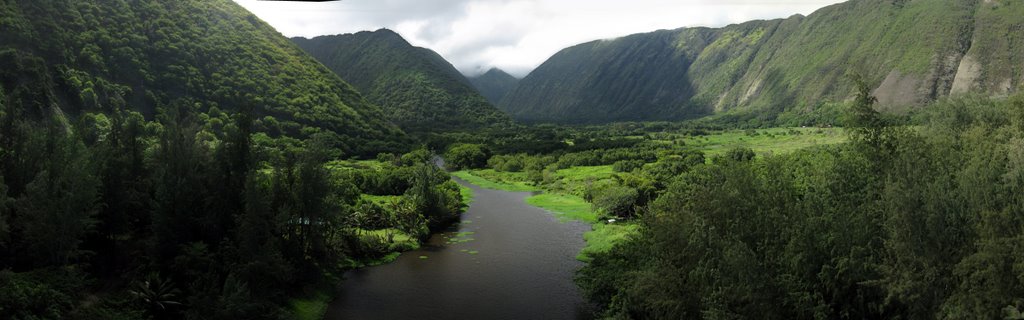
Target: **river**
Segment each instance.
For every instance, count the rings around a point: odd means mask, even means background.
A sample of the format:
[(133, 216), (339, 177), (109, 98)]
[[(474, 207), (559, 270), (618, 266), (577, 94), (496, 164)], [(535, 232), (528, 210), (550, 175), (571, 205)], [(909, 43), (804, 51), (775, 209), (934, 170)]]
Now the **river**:
[(590, 228), (586, 224), (575, 222), (562, 223), (550, 213), (524, 203), (529, 192), (511, 192), (483, 189), (456, 178), (457, 183), (473, 188), (474, 201), (462, 216), (460, 222), (444, 233), (434, 235), (420, 250), (404, 253), (394, 262), (380, 266), (351, 271), (346, 274), (338, 296), (329, 306), (325, 319), (590, 319), (590, 309), (572, 280), (574, 273), (583, 264), (574, 258), (584, 245), (582, 234)]

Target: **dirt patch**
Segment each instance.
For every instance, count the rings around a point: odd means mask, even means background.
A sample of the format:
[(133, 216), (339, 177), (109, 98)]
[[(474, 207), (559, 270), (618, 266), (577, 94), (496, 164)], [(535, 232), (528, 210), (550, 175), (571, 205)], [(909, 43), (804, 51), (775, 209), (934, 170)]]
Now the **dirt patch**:
[(901, 110), (907, 107), (915, 106), (920, 103), (920, 98), (917, 90), (921, 87), (923, 82), (920, 78), (913, 75), (905, 75), (896, 70), (892, 70), (878, 88), (874, 90), (873, 94), (878, 100), (880, 110)]
[(973, 55), (969, 54), (962, 59), (956, 74), (950, 93), (952, 95), (967, 93), (972, 90), (975, 86), (982, 73), (981, 65)]

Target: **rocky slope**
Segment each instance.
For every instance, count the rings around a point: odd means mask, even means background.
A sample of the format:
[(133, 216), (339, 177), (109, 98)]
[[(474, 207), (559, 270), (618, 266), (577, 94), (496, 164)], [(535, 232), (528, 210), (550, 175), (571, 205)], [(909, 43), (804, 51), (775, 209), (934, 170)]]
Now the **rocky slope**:
[(1003, 95), (1016, 91), (1024, 81), (1024, 2), (1005, 0), (854, 0), (824, 8), (810, 15), (767, 21), (755, 21), (718, 28), (689, 28), (667, 30), (581, 44), (559, 52), (525, 78), (501, 101), (502, 108), (520, 120), (568, 123), (683, 119), (718, 113), (747, 114), (769, 122), (784, 114), (814, 113), (833, 102), (846, 101), (854, 91), (847, 75), (857, 73), (878, 87), (875, 91), (882, 109), (901, 109), (918, 106), (942, 97), (969, 92)]

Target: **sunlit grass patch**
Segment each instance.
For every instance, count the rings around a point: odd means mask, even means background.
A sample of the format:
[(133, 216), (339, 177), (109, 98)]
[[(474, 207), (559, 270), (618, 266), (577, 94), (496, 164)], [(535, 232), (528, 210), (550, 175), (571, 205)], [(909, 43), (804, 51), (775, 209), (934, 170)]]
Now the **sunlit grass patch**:
[(742, 130), (732, 130), (719, 132), (705, 136), (687, 137), (684, 141), (688, 147), (703, 151), (707, 156), (722, 154), (732, 148), (741, 147), (749, 148), (759, 155), (778, 154), (790, 153), (801, 149), (815, 146), (837, 144), (845, 142), (847, 138), (843, 130), (839, 128), (770, 128), (772, 129)]
[(330, 300), (330, 296), (322, 291), (310, 297), (290, 299), (291, 308), (295, 319), (300, 320), (319, 320), (323, 318)]
[(326, 163), (325, 167), (331, 170), (368, 170), (379, 171), (383, 169), (384, 163), (374, 160), (334, 160)]
[(611, 176), (615, 173), (611, 165), (606, 165), (604, 166), (581, 166), (558, 170), (556, 174), (562, 177), (569, 179), (600, 178), (606, 178)]
[(533, 191), (537, 191), (540, 189), (525, 182), (497, 182), (479, 176), (468, 171), (459, 171), (457, 172), (453, 172), (452, 175), (482, 188), (516, 192)]
[(472, 203), (474, 198), (474, 194), (472, 188), (467, 187), (462, 185), (459, 185), (460, 190), (460, 194), (462, 198), (464, 204), (468, 206), (468, 205)]
[(577, 256), (577, 260), (588, 262), (592, 261), (592, 255), (609, 251), (618, 242), (623, 240), (631, 234), (635, 234), (638, 230), (639, 226), (635, 224), (627, 224), (593, 224), (593, 231), (589, 231), (584, 234), (586, 245)]
[(597, 221), (597, 214), (592, 209), (591, 205), (582, 198), (570, 195), (552, 194), (546, 193), (526, 198), (526, 202), (531, 205), (545, 209), (555, 214), (561, 221), (577, 220), (589, 223), (593, 223)]
[(362, 194), (361, 197), (365, 200), (375, 203), (382, 206), (385, 206), (390, 204), (401, 200), (402, 196), (393, 196), (389, 195), (383, 196), (376, 195)]

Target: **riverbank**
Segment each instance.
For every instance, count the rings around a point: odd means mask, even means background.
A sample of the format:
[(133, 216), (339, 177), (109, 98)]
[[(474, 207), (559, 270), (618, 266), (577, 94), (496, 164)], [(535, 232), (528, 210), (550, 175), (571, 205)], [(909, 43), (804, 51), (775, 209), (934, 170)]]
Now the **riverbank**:
[(427, 315), (450, 318), (521, 319), (546, 318), (589, 319), (589, 307), (572, 278), (582, 263), (575, 258), (584, 246), (583, 234), (591, 228), (588, 224), (554, 218), (549, 212), (527, 204), (525, 198), (535, 195), (530, 192), (510, 192), (476, 186), (456, 176), (455, 180), (470, 190), (474, 202), (461, 217), (460, 222), (444, 233), (435, 235), (419, 249), (401, 254), (394, 262), (375, 267), (355, 270), (348, 272), (335, 300), (328, 307), (326, 319), (366, 318), (371, 319), (421, 319)]
[[(608, 223), (600, 221), (598, 213), (594, 211), (591, 204), (581, 197), (572, 194), (556, 193), (550, 190), (543, 193), (538, 193), (528, 197), (524, 201), (529, 205), (544, 209), (553, 214), (563, 222), (574, 221), (585, 223), (590, 226), (591, 230), (584, 233), (583, 238), (586, 244), (577, 255), (576, 259), (585, 262), (591, 261), (591, 255), (610, 250), (616, 243), (635, 233), (639, 227), (635, 223), (629, 222)], [(525, 173), (496, 172), (492, 170), (455, 171), (451, 175), (489, 189), (509, 191), (529, 191), (540, 192), (542, 188), (531, 185), (525, 181)], [(610, 178), (611, 166), (599, 166), (597, 167), (578, 167), (562, 170), (560, 178), (563, 184), (578, 184), (583, 181)]]

